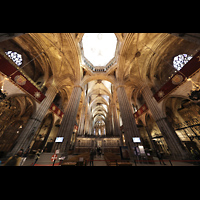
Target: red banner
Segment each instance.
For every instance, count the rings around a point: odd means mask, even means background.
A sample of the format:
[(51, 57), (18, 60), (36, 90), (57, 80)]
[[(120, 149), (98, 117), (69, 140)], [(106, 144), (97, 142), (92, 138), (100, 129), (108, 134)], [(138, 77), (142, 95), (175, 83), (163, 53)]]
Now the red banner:
[(57, 115), (62, 118), (64, 114), (54, 103), (52, 103), (50, 109)]
[(167, 95), (172, 92), (173, 92), (174, 89), (178, 87), (184, 82), (185, 78), (191, 77), (192, 76), (199, 71), (200, 67), (200, 51), (194, 55), (192, 59), (187, 62), (182, 68), (181, 70), (176, 73), (173, 77), (154, 94), (154, 98), (159, 102), (160, 101)]
[(76, 125), (74, 125), (74, 128), (77, 132), (78, 130), (78, 126)]
[(195, 54), (191, 60), (186, 63), (180, 71), (182, 73), (187, 77), (191, 77), (192, 76), (199, 71), (200, 67), (200, 50), (199, 52)]
[(78, 127), (75, 123), (74, 127), (73, 132), (77, 132), (78, 131)]
[[(4, 74), (11, 78), (12, 81), (16, 85), (32, 96), (33, 98), (39, 102), (43, 102), (42, 101), (46, 96), (31, 83), (19, 70), (18, 72), (15, 66), (14, 66), (6, 59), (1, 55), (0, 56), (0, 71)], [(11, 74), (11, 77), (10, 76)]]
[(134, 113), (134, 117), (136, 118), (140, 116), (145, 112), (149, 109), (148, 108), (146, 104), (147, 103), (144, 104), (138, 109), (136, 113)]
[(158, 102), (162, 100), (164, 97), (170, 93), (181, 84), (183, 83), (186, 77), (182, 74), (179, 72), (177, 72), (173, 77), (169, 79), (169, 81), (162, 86), (154, 95), (154, 97)]

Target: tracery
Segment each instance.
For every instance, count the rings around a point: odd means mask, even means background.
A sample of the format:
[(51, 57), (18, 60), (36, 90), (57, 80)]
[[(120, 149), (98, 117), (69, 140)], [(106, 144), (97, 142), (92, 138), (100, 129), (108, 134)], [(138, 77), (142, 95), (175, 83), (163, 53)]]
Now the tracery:
[(175, 56), (173, 60), (173, 64), (174, 68), (175, 68), (179, 71), (188, 61), (192, 59), (192, 56), (190, 56), (186, 54), (182, 54)]
[(23, 62), (22, 57), (22, 55), (16, 52), (10, 51), (5, 52), (6, 55), (15, 62), (18, 66), (22, 65), (22, 60)]

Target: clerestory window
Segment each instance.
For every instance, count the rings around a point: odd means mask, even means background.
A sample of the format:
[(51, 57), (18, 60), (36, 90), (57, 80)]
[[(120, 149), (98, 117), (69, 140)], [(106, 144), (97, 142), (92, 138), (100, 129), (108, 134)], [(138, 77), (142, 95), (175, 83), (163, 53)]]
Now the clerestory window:
[(8, 51), (4, 53), (9, 57), (9, 58), (13, 60), (13, 62), (15, 62), (18, 66), (22, 65), (22, 55), (16, 52), (10, 51)]
[(174, 57), (173, 62), (173, 64), (174, 68), (175, 68), (179, 71), (188, 61), (192, 59), (192, 56), (190, 56), (186, 54), (181, 54), (179, 55)]

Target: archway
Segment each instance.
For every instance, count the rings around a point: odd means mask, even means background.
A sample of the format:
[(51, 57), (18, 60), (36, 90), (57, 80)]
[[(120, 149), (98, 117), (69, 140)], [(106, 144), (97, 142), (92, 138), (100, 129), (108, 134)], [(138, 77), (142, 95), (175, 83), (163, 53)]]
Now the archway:
[(45, 118), (43, 120), (37, 132), (36, 133), (34, 138), (30, 145), (31, 151), (32, 152), (34, 152), (38, 150), (39, 149), (44, 149), (45, 152), (45, 145), (46, 143), (52, 128), (54, 119), (53, 120), (53, 115), (54, 114), (50, 113), (48, 114), (47, 114)]
[[(36, 55), (33, 55), (31, 51), (28, 51), (26, 50), (14, 40), (7, 40), (1, 43), (1, 47), (2, 49), (5, 53), (15, 64), (19, 66), (19, 68), (23, 68), (23, 70), (26, 74), (30, 78), (36, 83), (39, 88), (43, 89), (45, 81), (47, 81), (47, 79), (49, 76), (46, 72), (46, 76), (45, 74), (46, 70), (44, 70), (44, 60), (40, 57), (32, 62), (30, 61), (38, 54), (36, 53)], [(38, 53), (42, 51), (40, 49)], [(35, 50), (36, 51), (36, 47)]]
[(50, 133), (48, 138), (47, 141), (45, 148), (45, 151), (48, 152), (54, 152), (55, 150), (53, 148), (54, 142), (55, 140), (60, 127), (61, 121), (62, 120), (58, 119), (53, 126)]
[(140, 138), (144, 147), (147, 153), (148, 152), (152, 152), (153, 148), (152, 147), (151, 142), (146, 129), (142, 121), (139, 119), (137, 125), (137, 127), (140, 133), (141, 138)]
[(14, 146), (17, 139), (26, 125), (29, 119), (35, 111), (35, 104), (33, 100), (29, 97), (23, 94), (19, 95), (14, 95), (3, 101), (1, 101), (0, 106), (0, 148), (1, 156), (2, 156), (8, 152), (11, 151)]
[(85, 135), (92, 135), (101, 136), (107, 134), (109, 131), (110, 135), (112, 133), (111, 128), (112, 124), (112, 110), (111, 105), (110, 105), (113, 100), (112, 91), (113, 91), (113, 87), (112, 83), (106, 80), (98, 79), (96, 80), (92, 80), (87, 83), (85, 87), (86, 91), (85, 102), (88, 102), (88, 106), (86, 111), (85, 112), (87, 117), (86, 118), (84, 124), (84, 128), (85, 130), (83, 131)]
[(153, 150), (158, 150), (160, 152), (164, 155), (168, 156), (170, 153), (168, 146), (163, 136), (154, 119), (148, 114), (147, 114), (145, 119), (146, 123), (146, 128), (148, 132), (149, 135), (151, 136), (154, 148), (156, 148)]
[(165, 109), (167, 118), (172, 125), (173, 128), (183, 144), (189, 152), (193, 149), (197, 150), (200, 154), (200, 103), (196, 103), (187, 99), (180, 97), (169, 97), (165, 103)]

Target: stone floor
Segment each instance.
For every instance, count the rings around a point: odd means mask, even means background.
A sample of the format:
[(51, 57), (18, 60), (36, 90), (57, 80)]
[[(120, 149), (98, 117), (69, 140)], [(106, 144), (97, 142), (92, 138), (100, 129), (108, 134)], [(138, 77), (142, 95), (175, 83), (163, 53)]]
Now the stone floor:
[[(105, 159), (103, 155), (102, 154), (100, 158), (100, 156), (96, 156), (94, 159), (94, 163), (93, 161), (94, 166), (107, 166), (106, 161), (105, 163)], [(89, 162), (87, 166), (90, 166), (90, 162)]]
[[(52, 166), (53, 163), (52, 163), (50, 159), (51, 159), (52, 153), (50, 155), (46, 154), (41, 155), (40, 160), (39, 158), (35, 166)], [(94, 159), (93, 166), (107, 166), (106, 162), (105, 161), (103, 154), (100, 158), (100, 156), (96, 156)], [(34, 161), (34, 159), (30, 159), (28, 158), (25, 162), (23, 166), (31, 166)], [(58, 159), (55, 163), (55, 166), (58, 166), (59, 161)], [(74, 156), (72, 155), (67, 156), (70, 158)], [(90, 162), (86, 165), (89, 166), (90, 166)]]
[(164, 160), (164, 165), (162, 161), (161, 163), (161, 165), (159, 159), (157, 157), (153, 157), (154, 163), (151, 164), (146, 162), (137, 162), (136, 164), (134, 163), (133, 162), (132, 166), (195, 166), (195, 165), (189, 162), (183, 162), (176, 160)]
[[(184, 162), (172, 160), (171, 162), (168, 160), (164, 160), (165, 165), (162, 163), (161, 165), (157, 157), (154, 157), (154, 163), (151, 164), (146, 162), (136, 162), (138, 163), (132, 162), (132, 166), (195, 166), (195, 165), (189, 162)], [(38, 161), (36, 166), (52, 166), (51, 158), (52, 154), (52, 153), (48, 154), (45, 154), (41, 155), (40, 159)], [(94, 166), (107, 166), (105, 159), (103, 155), (102, 154), (100, 158), (100, 156), (96, 156), (94, 159)], [(34, 159), (27, 159), (24, 164), (24, 166), (30, 166), (34, 161)], [(59, 161), (58, 159), (55, 163), (55, 166), (58, 166)], [(69, 155), (69, 158), (73, 157), (73, 155)], [(89, 166), (90, 166), (90, 162), (86, 165)], [(59, 159), (59, 154), (58, 157)]]
[[(161, 165), (157, 157), (155, 157), (153, 158), (154, 162), (152, 163), (148, 163), (144, 161), (142, 162), (132, 162), (132, 166), (197, 166), (195, 163), (195, 165), (190, 162), (185, 162), (173, 160), (171, 162), (168, 160), (164, 160), (165, 165), (162, 163)], [(35, 166), (52, 166), (51, 158), (53, 155), (53, 153), (44, 153), (42, 154), (41, 154), (40, 158), (37, 162)], [(100, 156), (96, 156), (94, 159), (94, 166), (107, 166), (105, 159), (103, 155), (102, 154), (100, 158)], [(23, 166), (31, 166), (35, 159), (33, 158), (31, 159), (29, 158), (28, 157)], [(55, 163), (55, 166), (59, 166), (59, 160), (57, 159)], [(68, 157), (70, 158), (74, 156), (75, 155), (69, 155)], [(86, 165), (89, 166), (90, 166), (90, 162)], [(58, 155), (58, 159), (60, 156), (61, 155)]]

